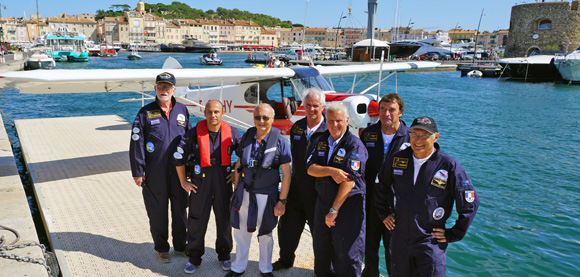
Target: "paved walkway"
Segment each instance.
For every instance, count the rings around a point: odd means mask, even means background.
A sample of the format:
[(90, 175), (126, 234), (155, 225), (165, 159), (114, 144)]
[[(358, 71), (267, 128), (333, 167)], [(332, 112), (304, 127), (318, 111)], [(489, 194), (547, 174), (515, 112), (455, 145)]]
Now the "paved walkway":
[[(12, 149), (1, 115), (0, 117), (0, 222), (0, 226), (4, 226), (15, 230), (20, 234), (20, 240), (15, 244), (30, 243), (38, 243), (39, 241), (23, 186), (17, 168), (14, 158)], [(28, 263), (0, 257), (0, 276), (48, 276), (47, 271), (43, 265)], [(12, 250), (0, 252), (3, 254), (15, 255), (37, 259), (38, 258), (44, 258), (40, 246), (30, 246), (25, 248), (19, 248)], [(0, 236), (5, 236), (5, 246), (11, 244), (16, 238), (13, 232), (0, 228)]]
[[(22, 147), (24, 157), (33, 180), (39, 203), (51, 241), (64, 276), (174, 276), (185, 275), (182, 269), (188, 259), (171, 251), (172, 262), (168, 265), (158, 262), (154, 251), (140, 189), (132, 182), (128, 153), (130, 134), (130, 124), (118, 116), (92, 116), (85, 117), (17, 120), (16, 126)], [(304, 232), (296, 257), (295, 268), (276, 272), (276, 276), (313, 276), (312, 238)], [(196, 276), (222, 276), (226, 273), (221, 268), (214, 249), (215, 241), (215, 221), (211, 218), (206, 238), (206, 252), (203, 263), (196, 272)], [(252, 245), (249, 264), (245, 276), (259, 276), (257, 238)], [(275, 242), (274, 261), (278, 259), (278, 248)]]

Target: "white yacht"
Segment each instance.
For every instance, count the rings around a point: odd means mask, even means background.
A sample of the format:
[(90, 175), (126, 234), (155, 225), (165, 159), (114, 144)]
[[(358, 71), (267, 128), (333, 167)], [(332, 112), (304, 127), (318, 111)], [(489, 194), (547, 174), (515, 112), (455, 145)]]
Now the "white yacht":
[(579, 48), (565, 56), (557, 55), (554, 60), (554, 64), (558, 70), (563, 80), (570, 82), (580, 82), (580, 46)]

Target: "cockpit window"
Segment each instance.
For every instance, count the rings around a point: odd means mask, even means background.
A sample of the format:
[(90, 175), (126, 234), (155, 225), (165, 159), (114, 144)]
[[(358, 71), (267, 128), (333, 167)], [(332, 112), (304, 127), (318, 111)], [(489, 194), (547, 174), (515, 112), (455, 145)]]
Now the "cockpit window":
[(249, 86), (248, 88), (244, 93), (244, 100), (249, 103), (253, 104), (257, 104), (258, 102), (258, 85), (256, 84)]

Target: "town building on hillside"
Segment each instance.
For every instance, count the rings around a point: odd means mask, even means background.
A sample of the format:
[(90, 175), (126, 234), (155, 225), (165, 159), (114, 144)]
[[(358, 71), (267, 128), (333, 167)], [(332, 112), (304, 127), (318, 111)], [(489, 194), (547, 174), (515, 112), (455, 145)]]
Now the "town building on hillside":
[(96, 41), (97, 37), (96, 27), (97, 23), (92, 20), (70, 16), (64, 15), (66, 14), (62, 14), (57, 17), (50, 17), (46, 19), (46, 22), (49, 26), (50, 30), (56, 30), (59, 26), (64, 26), (68, 28), (68, 30), (82, 33), (89, 39)]
[(138, 44), (144, 42), (144, 17), (142, 13), (137, 11), (125, 11), (124, 13), (127, 20), (129, 24), (129, 43), (133, 43)]
[(515, 57), (529, 55), (536, 50), (549, 50), (570, 51), (576, 49), (580, 44), (580, 1), (559, 1), (555, 2), (542, 2), (516, 5), (512, 7), (511, 14), (509, 34), (505, 51), (505, 57)]
[(278, 39), (275, 31), (267, 30), (263, 28), (262, 27), (261, 31), (259, 43), (260, 46), (271, 46), (272, 48), (277, 47), (279, 47)]

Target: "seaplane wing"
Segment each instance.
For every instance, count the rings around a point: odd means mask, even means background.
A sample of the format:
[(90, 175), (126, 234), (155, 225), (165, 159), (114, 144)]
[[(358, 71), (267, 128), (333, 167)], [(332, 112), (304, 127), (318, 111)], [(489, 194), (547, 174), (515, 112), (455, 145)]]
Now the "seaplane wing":
[[(352, 75), (361, 74), (371, 74), (378, 73), (381, 69), (381, 64), (366, 64), (364, 65), (333, 66), (325, 66), (327, 67), (319, 66), (315, 67), (320, 73), (323, 77), (335, 77)], [(434, 62), (408, 62), (404, 63), (384, 63), (382, 66), (382, 72), (392, 72), (396, 71), (399, 72), (413, 70), (434, 68), (441, 64)]]
[(37, 94), (48, 93), (73, 93), (141, 91), (152, 90), (152, 86), (157, 75), (163, 72), (170, 72), (175, 75), (177, 82), (176, 86), (190, 87), (205, 86), (234, 85), (250, 82), (291, 78), (295, 75), (294, 71), (288, 68), (229, 68), (225, 69), (123, 69), (63, 70), (44, 70), (9, 72), (0, 74), (0, 78), (10, 83), (5, 87), (19, 89), (21, 93), (33, 93)]

